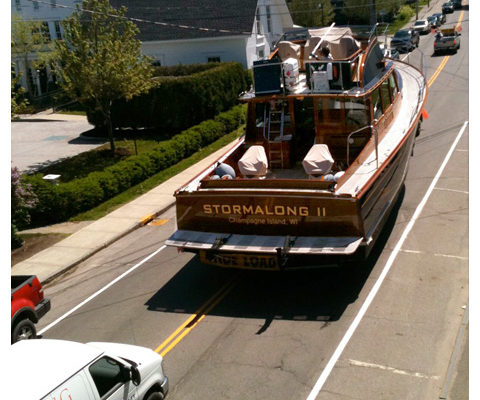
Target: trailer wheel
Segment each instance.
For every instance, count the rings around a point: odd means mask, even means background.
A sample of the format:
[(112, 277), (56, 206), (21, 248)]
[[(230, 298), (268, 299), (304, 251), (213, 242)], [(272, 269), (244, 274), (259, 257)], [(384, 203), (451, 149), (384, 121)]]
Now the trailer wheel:
[(30, 339), (34, 339), (36, 336), (36, 329), (34, 323), (29, 319), (23, 319), (16, 324), (12, 331), (12, 336), (11, 340), (13, 344), (14, 343), (20, 340)]

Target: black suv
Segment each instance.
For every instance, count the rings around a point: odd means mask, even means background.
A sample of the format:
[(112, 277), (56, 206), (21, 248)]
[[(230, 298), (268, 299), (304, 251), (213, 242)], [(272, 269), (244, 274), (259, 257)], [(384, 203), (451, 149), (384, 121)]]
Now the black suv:
[(454, 9), (461, 9), (462, 7), (462, 0), (451, 0), (451, 3), (453, 3)]
[(454, 6), (452, 2), (450, 1), (448, 2), (443, 4), (442, 7), (442, 13), (444, 14), (449, 13), (453, 13), (454, 11)]
[(404, 29), (396, 32), (390, 43), (390, 47), (399, 51), (400, 52), (404, 51), (407, 52), (412, 50), (419, 45), (419, 41), (420, 37), (418, 32), (411, 29)]
[(440, 25), (445, 23), (446, 21), (446, 15), (442, 13), (435, 13), (431, 15), (438, 18), (436, 19), (438, 20)]

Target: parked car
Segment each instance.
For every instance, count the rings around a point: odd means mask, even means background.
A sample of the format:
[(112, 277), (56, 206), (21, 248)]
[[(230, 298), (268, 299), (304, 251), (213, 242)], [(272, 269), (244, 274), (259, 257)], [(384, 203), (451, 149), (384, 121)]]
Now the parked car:
[(452, 2), (451, 1), (444, 3), (442, 6), (442, 12), (443, 14), (452, 13), (454, 12), (454, 6)]
[(440, 26), (441, 24), (437, 17), (433, 15), (432, 15), (428, 17), (427, 16), (427, 20), (432, 28), (436, 28)]
[(9, 383), (11, 397), (26, 400), (77, 400), (113, 400), (122, 399), (161, 400), (168, 394), (169, 382), (164, 373), (162, 365), (163, 357), (149, 348), (125, 344), (92, 342), (86, 344), (62, 340), (40, 339), (17, 342), (11, 346), (8, 369), (13, 372)]
[(412, 50), (419, 45), (419, 33), (411, 29), (403, 29), (396, 32), (393, 37), (390, 43), (390, 47), (397, 50), (401, 52), (404, 51), (408, 52)]
[(427, 34), (430, 32), (431, 26), (428, 20), (416, 20), (412, 29), (420, 33), (421, 34)]
[(431, 15), (437, 17), (437, 20), (441, 26), (443, 24), (446, 22), (446, 15), (443, 13), (435, 13)]
[(452, 51), (452, 50), (456, 53), (460, 47), (460, 39), (461, 33), (459, 33), (455, 27), (454, 28), (444, 29), (436, 33), (434, 44), (434, 54), (438, 54), (440, 52), (448, 51)]
[(36, 338), (36, 329), (34, 324), (38, 322), (50, 309), (51, 305), (49, 299), (44, 297), (43, 288), (38, 279), (35, 275), (19, 275), (15, 276), (11, 276), (11, 342), (14, 343), (20, 340)]
[(385, 45), (384, 44), (380, 44), (380, 47), (383, 53), (384, 57), (394, 59), (399, 59), (399, 54), (398, 50), (385, 47)]
[(453, 2), (454, 9), (458, 9), (462, 8), (462, 0), (451, 0), (452, 4)]

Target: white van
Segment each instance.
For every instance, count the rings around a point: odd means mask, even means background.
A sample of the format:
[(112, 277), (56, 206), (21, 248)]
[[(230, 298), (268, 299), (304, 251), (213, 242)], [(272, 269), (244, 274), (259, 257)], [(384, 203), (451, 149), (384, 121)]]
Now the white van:
[(10, 397), (25, 400), (163, 400), (168, 391), (168, 379), (163, 372), (161, 356), (150, 349), (133, 345), (95, 342), (85, 344), (60, 340), (38, 339), (20, 341), (11, 346), (10, 374), (14, 380), (8, 384), (13, 390)]

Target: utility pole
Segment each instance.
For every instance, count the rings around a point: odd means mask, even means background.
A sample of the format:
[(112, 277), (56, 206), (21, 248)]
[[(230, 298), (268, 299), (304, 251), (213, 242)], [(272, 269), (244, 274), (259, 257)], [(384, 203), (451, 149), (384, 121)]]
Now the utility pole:
[[(374, 25), (377, 23), (376, 12), (376, 0), (372, 0), (372, 2), (370, 8), (370, 25)], [(418, 3), (418, 0), (417, 1)]]
[(318, 4), (318, 8), (322, 9), (321, 10), (322, 16), (322, 26), (324, 26), (324, 10), (323, 5), (324, 4), (320, 3)]
[(420, 19), (418, 18), (419, 6), (419, 2), (420, 1), (416, 0), (416, 20)]

